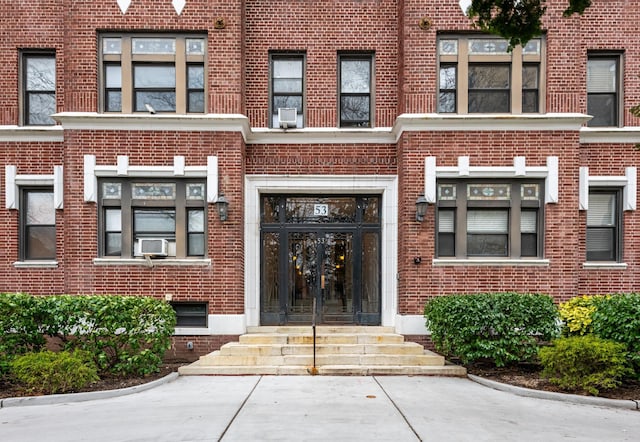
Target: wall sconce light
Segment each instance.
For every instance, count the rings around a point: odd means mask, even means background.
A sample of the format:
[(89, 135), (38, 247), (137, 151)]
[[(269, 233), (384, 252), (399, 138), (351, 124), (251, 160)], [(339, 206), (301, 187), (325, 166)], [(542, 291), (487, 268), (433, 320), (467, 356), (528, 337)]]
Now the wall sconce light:
[(228, 217), (228, 209), (229, 203), (227, 199), (225, 197), (223, 193), (220, 193), (220, 194), (216, 202), (216, 204), (219, 215), (221, 221), (226, 221)]
[(422, 222), (427, 211), (428, 203), (428, 202), (424, 195), (420, 195), (417, 199), (415, 205), (416, 203), (416, 221), (418, 222)]

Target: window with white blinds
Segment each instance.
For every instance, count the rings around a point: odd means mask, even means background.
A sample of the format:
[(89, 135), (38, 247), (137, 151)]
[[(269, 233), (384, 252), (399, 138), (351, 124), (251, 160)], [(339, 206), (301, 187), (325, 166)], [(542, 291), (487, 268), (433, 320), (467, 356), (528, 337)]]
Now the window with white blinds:
[(611, 191), (594, 191), (589, 194), (589, 208), (587, 211), (587, 232), (586, 239), (587, 261), (617, 261), (619, 257), (619, 233), (618, 222), (619, 214), (618, 201), (619, 190)]
[(543, 203), (541, 199), (544, 194), (543, 182), (495, 180), (443, 180), (438, 183), (437, 219), (436, 256), (441, 257), (467, 258), (472, 257), (509, 257), (513, 258), (530, 257), (540, 257), (542, 253), (542, 231), (541, 233)]
[(616, 54), (590, 54), (587, 63), (587, 110), (588, 114), (594, 116), (587, 124), (594, 127), (603, 126), (619, 126), (619, 116), (620, 79), (620, 56)]

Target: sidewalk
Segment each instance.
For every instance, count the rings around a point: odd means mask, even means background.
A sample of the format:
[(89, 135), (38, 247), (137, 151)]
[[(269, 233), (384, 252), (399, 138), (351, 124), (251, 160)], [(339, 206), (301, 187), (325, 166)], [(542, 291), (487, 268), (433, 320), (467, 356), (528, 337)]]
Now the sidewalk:
[(0, 408), (0, 441), (172, 441), (395, 441), (554, 441), (558, 440), (601, 441), (635, 441), (640, 433), (640, 412), (636, 411), (524, 397), (496, 390), (462, 378), (390, 376), (375, 377), (279, 376), (184, 377), (135, 394), (92, 401)]

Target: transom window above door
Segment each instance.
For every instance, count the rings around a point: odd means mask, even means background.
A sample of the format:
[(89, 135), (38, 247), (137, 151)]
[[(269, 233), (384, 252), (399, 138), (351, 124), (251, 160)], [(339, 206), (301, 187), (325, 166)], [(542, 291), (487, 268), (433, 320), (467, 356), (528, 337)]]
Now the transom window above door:
[(478, 113), (533, 113), (544, 112), (544, 67), (543, 63), (544, 39), (533, 39), (524, 47), (519, 46), (510, 51), (506, 40), (488, 36), (478, 35), (463, 36), (457, 35), (441, 35), (438, 42), (438, 112), (463, 114)]
[(120, 112), (127, 113), (138, 112), (205, 113), (206, 94), (205, 67), (207, 41), (206, 36), (201, 35), (103, 34), (100, 38), (100, 96), (102, 112)]

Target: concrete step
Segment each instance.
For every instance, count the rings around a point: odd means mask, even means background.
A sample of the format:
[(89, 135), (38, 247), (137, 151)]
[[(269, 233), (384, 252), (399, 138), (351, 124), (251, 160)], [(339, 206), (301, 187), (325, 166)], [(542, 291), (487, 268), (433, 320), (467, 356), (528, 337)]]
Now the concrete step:
[[(444, 376), (466, 376), (466, 368), (454, 365), (432, 366), (373, 366), (351, 365), (332, 365), (330, 366), (317, 366), (315, 374), (322, 375), (347, 376), (394, 375), (406, 375), (415, 376), (419, 375)], [(215, 366), (201, 365), (196, 363), (178, 368), (180, 375), (308, 375), (312, 374), (312, 367), (295, 366)]]
[[(385, 333), (395, 333), (394, 327), (378, 326), (342, 326), (318, 325), (316, 328), (316, 334), (337, 333), (347, 333), (351, 334), (364, 333), (372, 334)], [(251, 326), (247, 327), (247, 334), (262, 333), (298, 334), (312, 334), (312, 326), (308, 325), (303, 326)]]
[[(429, 352), (427, 354), (413, 355), (362, 354), (316, 354), (316, 366), (349, 365), (363, 365), (367, 366), (388, 365), (400, 366), (405, 365), (444, 365), (444, 358), (436, 354)], [(299, 366), (309, 366), (313, 364), (313, 355), (282, 355), (278, 356), (248, 355), (224, 355), (219, 350), (201, 358), (202, 362), (214, 366), (228, 365), (233, 366), (253, 366), (276, 365)]]
[[(320, 344), (316, 346), (316, 355), (335, 354), (397, 354), (410, 355), (423, 354), (423, 347), (417, 343), (409, 342), (404, 343), (380, 344)], [(273, 344), (253, 345), (237, 342), (233, 342), (223, 345), (220, 349), (221, 355), (253, 355), (268, 356), (291, 355), (313, 355), (313, 344)]]
[[(369, 344), (400, 343), (404, 342), (404, 336), (393, 333), (381, 333), (377, 334), (365, 333), (325, 333), (321, 334), (316, 334), (316, 344)], [(294, 333), (290, 334), (272, 333), (250, 333), (239, 336), (239, 342), (245, 344), (251, 344), (255, 345), (262, 344), (313, 344), (313, 334)]]
[(226, 343), (218, 350), (203, 356), (193, 364), (180, 368), (179, 373), (183, 375), (304, 375), (312, 374), (331, 375), (428, 375), (465, 376), (467, 371), (462, 367), (448, 365), (442, 356), (427, 350), (417, 343), (405, 342), (403, 336), (395, 333), (392, 327), (330, 326), (320, 326), (316, 329), (315, 362), (314, 358), (313, 330), (309, 327), (274, 326), (270, 327), (248, 327), (248, 333), (239, 337), (239, 342)]

